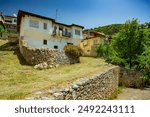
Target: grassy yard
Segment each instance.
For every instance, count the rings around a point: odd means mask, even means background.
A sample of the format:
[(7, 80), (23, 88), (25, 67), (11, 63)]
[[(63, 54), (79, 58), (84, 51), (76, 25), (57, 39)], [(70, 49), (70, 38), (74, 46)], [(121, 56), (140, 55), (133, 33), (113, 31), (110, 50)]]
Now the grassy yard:
[(28, 96), (33, 94), (34, 92), (42, 90), (46, 90), (50, 88), (63, 86), (68, 85), (78, 79), (81, 78), (98, 73), (110, 67), (111, 66), (106, 63), (105, 63), (103, 59), (86, 57), (80, 57), (81, 63), (76, 64), (60, 66), (56, 68), (51, 69), (39, 70), (34, 69), (33, 66), (26, 65), (25, 62), (19, 53), (19, 50), (11, 51), (6, 48), (9, 46), (8, 41), (0, 40), (0, 99), (23, 99)]

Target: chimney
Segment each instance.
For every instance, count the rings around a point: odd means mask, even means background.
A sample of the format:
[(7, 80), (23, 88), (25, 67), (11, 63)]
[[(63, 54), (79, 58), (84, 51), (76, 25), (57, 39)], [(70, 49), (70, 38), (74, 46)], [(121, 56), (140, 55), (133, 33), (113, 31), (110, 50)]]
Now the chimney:
[(0, 13), (1, 17), (3, 14), (1, 11)]

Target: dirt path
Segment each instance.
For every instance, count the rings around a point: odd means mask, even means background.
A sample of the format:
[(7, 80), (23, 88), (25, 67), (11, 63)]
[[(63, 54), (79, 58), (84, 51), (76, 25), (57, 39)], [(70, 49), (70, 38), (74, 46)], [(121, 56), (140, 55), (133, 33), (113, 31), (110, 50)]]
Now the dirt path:
[(148, 88), (141, 89), (127, 88), (124, 89), (122, 93), (118, 95), (117, 100), (150, 100), (150, 87), (146, 87)]

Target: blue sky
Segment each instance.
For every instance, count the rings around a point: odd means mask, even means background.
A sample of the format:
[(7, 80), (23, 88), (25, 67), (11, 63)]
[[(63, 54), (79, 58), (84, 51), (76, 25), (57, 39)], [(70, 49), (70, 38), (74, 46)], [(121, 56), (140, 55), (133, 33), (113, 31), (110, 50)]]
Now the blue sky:
[(150, 22), (150, 0), (0, 0), (0, 11), (7, 15), (11, 15), (14, 13), (18, 14), (17, 13), (19, 9), (35, 13), (46, 16), (51, 18), (55, 18), (56, 10), (57, 8), (58, 10), (58, 17), (57, 21), (63, 23), (70, 24), (74, 23), (77, 24), (82, 25), (86, 28), (90, 28), (107, 25), (109, 24), (120, 23), (124, 23), (126, 20), (134, 18), (138, 18), (141, 23), (148, 22)]

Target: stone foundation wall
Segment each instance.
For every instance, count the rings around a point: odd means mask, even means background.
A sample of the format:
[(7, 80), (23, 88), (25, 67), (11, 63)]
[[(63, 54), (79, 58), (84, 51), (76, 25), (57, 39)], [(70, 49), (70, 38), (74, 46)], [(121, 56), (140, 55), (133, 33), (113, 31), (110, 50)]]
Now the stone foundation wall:
[(73, 83), (73, 85), (69, 88), (60, 89), (60, 90), (53, 93), (53, 99), (60, 100), (87, 100), (92, 99), (90, 100), (106, 99), (112, 95), (117, 89), (118, 88), (119, 76), (119, 67), (113, 67), (103, 73), (101, 73), (91, 77), (80, 79), (80, 80)]
[(123, 68), (120, 68), (119, 81), (119, 85), (127, 87), (132, 87), (139, 88), (144, 86), (145, 84), (145, 80), (143, 78), (143, 74), (141, 72), (132, 70), (127, 70)]
[(78, 63), (79, 61), (79, 57), (75, 57), (67, 54), (63, 51), (65, 50), (57, 49), (41, 48), (33, 48), (29, 47), (25, 41), (24, 39), (23, 41), (23, 36), (19, 41), (20, 51), (23, 56), (28, 64), (33, 65), (35, 65), (43, 63), (43, 62), (51, 66), (52, 65), (58, 65), (69, 64)]

